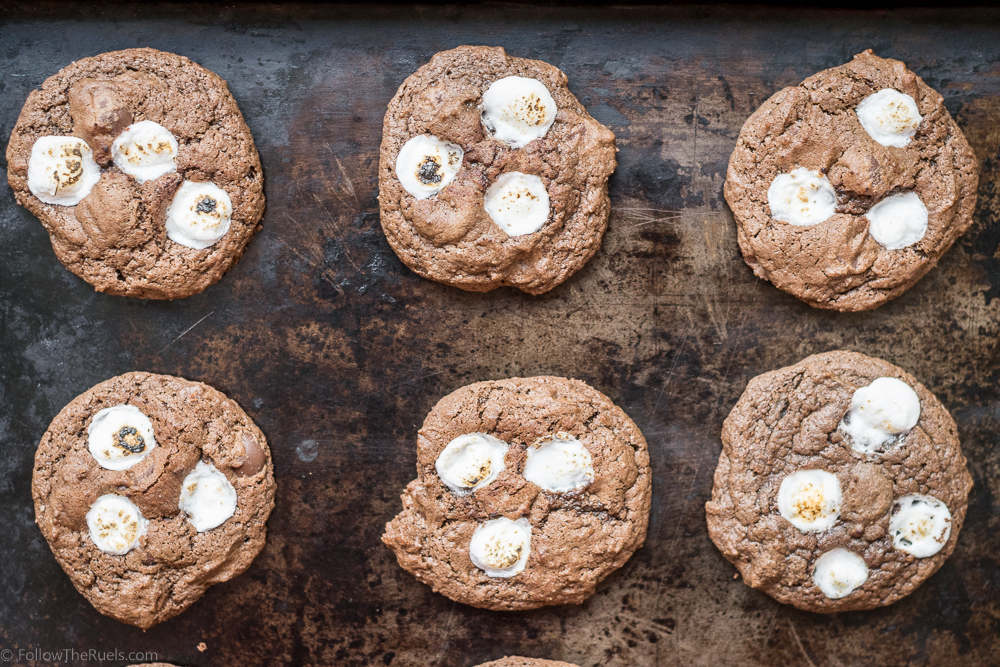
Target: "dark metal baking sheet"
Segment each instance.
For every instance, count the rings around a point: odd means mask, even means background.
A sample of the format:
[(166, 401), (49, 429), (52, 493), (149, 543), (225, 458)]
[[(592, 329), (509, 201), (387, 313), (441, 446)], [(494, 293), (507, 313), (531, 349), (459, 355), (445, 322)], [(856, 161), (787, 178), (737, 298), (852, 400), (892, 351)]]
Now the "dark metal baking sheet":
[[(18, 3), (0, 11), (0, 135), (5, 143), (27, 94), (66, 63), (98, 52), (142, 45), (184, 54), (227, 78), (256, 139), (266, 174), (267, 209), (262, 230), (232, 273), (201, 295), (168, 304), (99, 295), (57, 263), (41, 225), (0, 185), (0, 647), (13, 652), (13, 664), (52, 665), (42, 653), (73, 649), (68, 664), (125, 665), (131, 652), (150, 651), (179, 665), (320, 665), (469, 666), (507, 654), (557, 658), (582, 665), (1000, 665), (1000, 436), (1000, 323), (1000, 198), (995, 187), (1000, 133), (1000, 12), (985, 9), (860, 11), (739, 7), (405, 6), (105, 5), (74, 9), (60, 4)], [(827, 616), (798, 612), (746, 587), (708, 539), (704, 518), (724, 418), (752, 376), (837, 347), (880, 356), (909, 369), (953, 411), (975, 481), (967, 523), (950, 561), (912, 596), (883, 610)], [(612, 397), (634, 418), (649, 440), (656, 481), (648, 543), (585, 604), (518, 614), (492, 613), (452, 603), (405, 574), (379, 540), (383, 525), (400, 507), (399, 492), (414, 475), (416, 429), (436, 399), (470, 381), (545, 373), (581, 378)], [(932, 272), (905, 295), (872, 313), (842, 315), (814, 310), (753, 277), (738, 253), (732, 217), (720, 196), (727, 160), (742, 122), (771, 93), (867, 48), (905, 61), (943, 95), (981, 160), (982, 178), (975, 224)], [(509, 290), (474, 295), (425, 281), (400, 265), (378, 227), (376, 170), (384, 107), (404, 78), (437, 51), (465, 43), (503, 45), (514, 55), (543, 59), (563, 69), (580, 100), (618, 135), (620, 165), (611, 182), (612, 220), (601, 251), (582, 271), (552, 293), (535, 298)], [(163, 372), (208, 382), (239, 401), (272, 443), (279, 493), (266, 548), (245, 575), (215, 588), (181, 616), (143, 632), (100, 615), (70, 586), (33, 522), (30, 483), (34, 448), (51, 419), (70, 399), (101, 380), (132, 369)], [(113, 653), (102, 663), (85, 652)]]

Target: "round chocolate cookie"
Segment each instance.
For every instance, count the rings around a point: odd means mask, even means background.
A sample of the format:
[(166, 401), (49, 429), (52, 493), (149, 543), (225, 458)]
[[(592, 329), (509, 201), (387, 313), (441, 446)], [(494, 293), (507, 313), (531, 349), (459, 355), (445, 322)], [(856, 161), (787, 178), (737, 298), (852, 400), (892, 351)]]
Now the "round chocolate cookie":
[(237, 105), (222, 78), (184, 57), (147, 48), (135, 48), (85, 58), (68, 65), (30, 94), (12, 133), (7, 150), (8, 180), (18, 202), (38, 217), (48, 231), (57, 257), (68, 269), (101, 291), (116, 295), (158, 299), (182, 298), (201, 292), (233, 266), (258, 228), (264, 208), (263, 177), (256, 147)]
[(844, 65), (817, 73), (796, 86), (783, 89), (764, 102), (744, 124), (728, 167), (725, 196), (736, 217), (739, 244), (745, 259), (756, 275), (815, 307), (843, 311), (869, 310), (903, 293), (931, 269), (971, 223), (978, 183), (977, 160), (962, 132), (945, 107), (943, 98), (899, 61), (876, 57), (869, 49)]
[(422, 276), (470, 291), (484, 292), (507, 284), (532, 294), (548, 292), (577, 271), (597, 252), (611, 211), (606, 184), (616, 165), (614, 134), (590, 116), (567, 87), (567, 78), (558, 68), (540, 61), (508, 57), (503, 48), (464, 46), (439, 53), (405, 80), (388, 106), (381, 145), (379, 178), (381, 221), (387, 239), (402, 262)]
[(210, 585), (228, 580), (246, 570), (265, 544), (265, 523), (274, 505), (275, 485), (269, 449), (263, 434), (236, 403), (208, 385), (169, 376), (135, 372), (108, 379), (76, 398), (58, 414), (42, 438), (36, 455), (32, 486), (37, 523), (57, 559), (78, 590), (102, 613), (144, 629), (178, 614), (202, 596)]
[(548, 605), (583, 602), (606, 576), (624, 564), (645, 539), (650, 509), (651, 481), (647, 445), (637, 426), (608, 398), (580, 381), (554, 377), (534, 377), (482, 382), (464, 387), (441, 399), (426, 418), (417, 438), (418, 476), (402, 494), (403, 511), (387, 524), (383, 540), (395, 553), (401, 566), (437, 591), (458, 602), (495, 610), (526, 610)]
[(712, 500), (706, 506), (710, 537), (728, 560), (735, 564), (747, 584), (800, 609), (821, 612), (867, 609), (890, 604), (909, 594), (942, 565), (954, 549), (967, 509), (967, 497), (972, 485), (953, 419), (940, 402), (908, 373), (884, 361), (853, 352), (835, 351), (809, 357), (797, 364), (754, 377), (725, 421), (722, 433), (723, 450), (714, 477)]
[(503, 658), (476, 666), (479, 667), (577, 667), (576, 665), (564, 662), (513, 656)]

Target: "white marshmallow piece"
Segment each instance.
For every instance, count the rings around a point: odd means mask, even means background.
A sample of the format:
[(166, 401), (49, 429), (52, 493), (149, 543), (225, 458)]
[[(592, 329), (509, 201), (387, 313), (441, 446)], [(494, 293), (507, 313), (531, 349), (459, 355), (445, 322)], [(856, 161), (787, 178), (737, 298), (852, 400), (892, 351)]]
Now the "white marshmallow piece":
[(909, 95), (887, 88), (870, 95), (857, 105), (856, 112), (861, 125), (876, 142), (884, 146), (905, 147), (910, 143), (922, 119), (915, 100)]
[(579, 440), (565, 433), (560, 433), (553, 439), (539, 443), (527, 448), (527, 460), (522, 474), (527, 480), (550, 492), (565, 493), (588, 487), (594, 481), (594, 471), (591, 454)]
[(165, 174), (176, 171), (176, 159), (178, 152), (178, 143), (170, 131), (156, 122), (145, 120), (129, 125), (114, 141), (112, 147), (112, 157), (115, 165), (125, 173), (131, 175), (140, 183), (155, 179)]
[(483, 127), (495, 138), (506, 143), (514, 148), (522, 148), (535, 139), (544, 137), (553, 124), (557, 110), (556, 104), (546, 86), (536, 79), (514, 76), (497, 80), (491, 84), (483, 95), (481, 110)]
[(515, 172), (507, 172), (499, 177), (487, 190), (484, 201), (484, 207), (491, 219), (511, 237), (520, 236), (538, 231), (545, 223), (549, 216), (549, 198), (544, 184), (538, 176)]
[(901, 249), (918, 242), (924, 237), (928, 226), (928, 210), (915, 192), (908, 192), (888, 197), (871, 208), (866, 215), (870, 223), (869, 232), (876, 241), (887, 249)]
[(831, 528), (838, 520), (843, 499), (839, 481), (834, 474), (821, 470), (800, 470), (787, 475), (780, 484), (777, 499), (779, 514), (802, 532), (818, 532)]
[(797, 226), (811, 226), (822, 222), (835, 215), (836, 201), (836, 192), (826, 176), (817, 171), (799, 167), (786, 174), (779, 174), (770, 185), (767, 195), (771, 215), (774, 219)]
[(435, 463), (436, 471), (444, 484), (460, 495), (466, 495), (495, 481), (505, 467), (505, 457), (509, 447), (507, 443), (487, 434), (473, 433), (460, 436), (452, 440), (439, 455)]
[(873, 381), (870, 385), (858, 389), (854, 392), (850, 407), (838, 428), (849, 436), (851, 447), (860, 453), (871, 454), (886, 443), (900, 435), (909, 432), (918, 422), (920, 415), (920, 401), (914, 390), (903, 381), (889, 377), (881, 377)]
[(474, 565), (491, 577), (508, 578), (515, 576), (524, 570), (530, 551), (531, 525), (524, 517), (515, 521), (502, 517), (483, 523), (477, 527), (470, 542), (470, 558)]
[(101, 467), (109, 470), (120, 471), (130, 468), (147, 456), (156, 446), (152, 423), (147, 416), (134, 406), (125, 404), (99, 410), (92, 419), (88, 429), (88, 449), (93, 457)]
[(855, 553), (843, 548), (835, 548), (821, 555), (816, 561), (813, 574), (813, 581), (825, 596), (831, 599), (839, 599), (845, 597), (864, 584), (870, 574), (868, 568), (862, 557)]
[(233, 207), (229, 195), (222, 189), (212, 183), (184, 181), (175, 195), (167, 211), (166, 228), (168, 238), (176, 243), (195, 249), (204, 249), (214, 244), (229, 231)]
[(92, 541), (101, 551), (114, 555), (125, 555), (138, 545), (140, 537), (145, 534), (148, 526), (148, 520), (143, 517), (139, 508), (127, 498), (113, 494), (107, 494), (99, 497), (91, 507), (86, 516), (89, 533)]
[(235, 489), (223, 473), (211, 464), (199, 461), (194, 470), (187, 475), (183, 482), (178, 506), (180, 510), (187, 513), (192, 524), (198, 532), (204, 532), (220, 526), (234, 514), (237, 506), (237, 494)]
[(28, 188), (43, 203), (65, 206), (74, 206), (89, 194), (100, 178), (100, 169), (94, 160), (92, 150), (84, 140), (70, 136), (44, 136), (34, 142), (28, 164)]
[(932, 556), (940, 551), (948, 541), (950, 535), (952, 519), (950, 511), (945, 503), (931, 496), (912, 494), (898, 499), (894, 502), (889, 525), (889, 531), (893, 538), (894, 548), (920, 558)]
[(461, 167), (464, 155), (462, 148), (456, 144), (444, 141), (432, 135), (418, 135), (407, 141), (398, 154), (395, 167), (396, 174), (405, 190), (419, 200), (426, 199), (436, 194), (453, 181)]

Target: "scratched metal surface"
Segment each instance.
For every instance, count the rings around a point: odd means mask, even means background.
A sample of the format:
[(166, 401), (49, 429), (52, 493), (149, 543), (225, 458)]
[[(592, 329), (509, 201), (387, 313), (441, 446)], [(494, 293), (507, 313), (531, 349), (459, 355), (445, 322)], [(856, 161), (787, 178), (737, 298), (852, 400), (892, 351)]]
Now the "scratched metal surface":
[[(1000, 126), (1000, 14), (993, 10), (857, 12), (752, 8), (651, 7), (636, 9), (511, 6), (464, 8), (241, 6), (121, 6), (70, 12), (49, 4), (7, 6), (0, 22), (0, 135), (5, 143), (28, 92), (73, 59), (123, 47), (148, 46), (184, 54), (226, 77), (254, 135), (265, 167), (268, 204), (262, 231), (232, 273), (201, 295), (168, 304), (102, 296), (58, 265), (41, 225), (0, 185), (0, 525), (0, 649), (14, 650), (14, 664), (54, 664), (24, 651), (118, 651), (118, 659), (70, 659), (70, 664), (125, 665), (128, 652), (151, 651), (179, 665), (320, 665), (469, 666), (511, 653), (596, 665), (1000, 665), (1000, 460), (999, 439), (1000, 199), (995, 187)], [(951, 561), (910, 598), (882, 610), (824, 616), (798, 612), (744, 586), (708, 539), (704, 518), (724, 417), (752, 376), (837, 347), (881, 356), (910, 370), (940, 397), (956, 418), (975, 483), (967, 522)], [(440, 597), (399, 569), (379, 539), (383, 525), (400, 507), (398, 494), (415, 473), (415, 431), (436, 399), (468, 382), (541, 372), (581, 378), (609, 395), (635, 419), (649, 441), (656, 484), (648, 543), (585, 604), (518, 614), (477, 611)], [(981, 160), (982, 177), (975, 223), (932, 273), (904, 296), (871, 314), (841, 315), (813, 310), (753, 277), (738, 253), (732, 218), (721, 195), (727, 159), (742, 122), (769, 94), (868, 48), (905, 61), (943, 95)], [(512, 54), (543, 59), (566, 71), (573, 91), (619, 137), (620, 165), (611, 182), (612, 220), (601, 250), (585, 269), (548, 295), (534, 298), (509, 290), (473, 295), (420, 279), (398, 262), (379, 230), (376, 169), (384, 107), (404, 78), (437, 51), (465, 43), (505, 45)], [(187, 612), (144, 633), (97, 614), (71, 586), (33, 523), (30, 483), (34, 447), (53, 416), (73, 397), (104, 379), (133, 369), (168, 373), (212, 383), (243, 405), (271, 441), (279, 492), (266, 549), (243, 577), (215, 587)]]

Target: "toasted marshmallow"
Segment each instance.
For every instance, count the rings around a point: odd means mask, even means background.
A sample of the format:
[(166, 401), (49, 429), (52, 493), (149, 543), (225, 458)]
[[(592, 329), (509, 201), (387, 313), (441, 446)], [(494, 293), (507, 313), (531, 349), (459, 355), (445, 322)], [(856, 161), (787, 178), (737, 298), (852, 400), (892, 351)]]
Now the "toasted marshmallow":
[(869, 232), (876, 241), (887, 249), (901, 249), (920, 241), (926, 232), (928, 225), (928, 210), (915, 192), (907, 192), (886, 198), (871, 208), (866, 215), (870, 223)]
[(895, 500), (891, 513), (889, 528), (895, 548), (919, 558), (932, 556), (940, 551), (948, 541), (950, 535), (952, 519), (950, 511), (944, 503), (936, 498), (927, 495), (911, 494)]
[(418, 135), (407, 141), (398, 154), (395, 167), (397, 176), (405, 190), (419, 200), (426, 199), (436, 194), (453, 181), (461, 167), (464, 155), (462, 148), (455, 144), (443, 141), (432, 135)]
[(834, 474), (821, 470), (800, 470), (787, 475), (780, 484), (777, 499), (779, 514), (802, 532), (817, 532), (831, 528), (839, 518), (842, 501), (842, 493), (839, 481)]
[(502, 517), (483, 523), (477, 527), (470, 542), (470, 558), (474, 565), (491, 577), (506, 578), (513, 577), (524, 570), (530, 551), (531, 525), (524, 517), (515, 521)]
[(861, 125), (876, 142), (884, 146), (905, 147), (910, 143), (922, 119), (915, 100), (909, 95), (887, 88), (870, 95), (857, 105), (856, 112)]
[(232, 205), (229, 195), (222, 189), (211, 183), (184, 181), (176, 193), (167, 211), (166, 228), (168, 238), (178, 244), (197, 249), (208, 248), (222, 238), (230, 228)]
[(505, 457), (508, 450), (508, 444), (490, 435), (481, 433), (473, 433), (460, 436), (452, 440), (439, 455), (435, 463), (436, 470), (443, 483), (460, 495), (465, 495), (493, 483), (505, 467)]
[(152, 424), (148, 417), (135, 406), (125, 404), (103, 409), (96, 413), (88, 427), (88, 450), (100, 466), (106, 469), (118, 471), (130, 468), (148, 455), (156, 446)]
[(194, 470), (187, 475), (183, 482), (178, 506), (180, 510), (187, 513), (192, 524), (199, 533), (218, 527), (234, 514), (237, 506), (237, 494), (235, 489), (223, 473), (211, 464), (199, 461)]
[(563, 493), (581, 489), (591, 484), (594, 479), (594, 471), (591, 454), (579, 440), (566, 433), (559, 433), (553, 439), (539, 443), (527, 448), (527, 460), (522, 474), (527, 480), (550, 492)]
[(553, 123), (557, 112), (556, 104), (546, 86), (536, 79), (514, 76), (496, 80), (483, 94), (481, 110), (483, 127), (495, 138), (508, 144), (514, 148), (522, 148), (534, 139), (544, 137)]
[(911, 387), (901, 380), (889, 377), (880, 377), (866, 387), (859, 388), (854, 392), (849, 410), (839, 425), (840, 430), (850, 436), (850, 444), (859, 453), (872, 453), (885, 444), (902, 434), (909, 432), (918, 422), (920, 415), (920, 405), (919, 398)]
[(28, 186), (31, 193), (44, 203), (65, 206), (74, 206), (87, 196), (100, 179), (100, 169), (94, 160), (92, 150), (84, 140), (70, 136), (44, 136), (34, 142), (28, 164)]
[(115, 165), (124, 172), (134, 177), (140, 183), (157, 178), (162, 175), (176, 171), (176, 159), (178, 152), (178, 143), (173, 135), (164, 127), (152, 121), (144, 120), (128, 126), (114, 141), (112, 147), (112, 156)]
[(138, 545), (140, 537), (146, 533), (148, 522), (142, 515), (138, 507), (127, 498), (113, 494), (107, 494), (99, 497), (92, 505), (86, 516), (90, 536), (96, 547), (107, 554), (124, 555)]
[(491, 219), (511, 237), (529, 234), (539, 230), (547, 221), (549, 214), (549, 198), (544, 184), (538, 176), (518, 172), (508, 172), (500, 176), (487, 190), (484, 201), (484, 207)]
[(821, 555), (817, 560), (814, 567), (813, 580), (822, 593), (831, 599), (839, 599), (845, 597), (865, 583), (869, 574), (868, 568), (862, 557), (855, 553), (843, 548), (835, 548)]
[(835, 214), (836, 194), (827, 177), (819, 172), (800, 167), (786, 174), (779, 174), (770, 185), (767, 195), (771, 216), (777, 220), (798, 226), (810, 226), (823, 222)]

